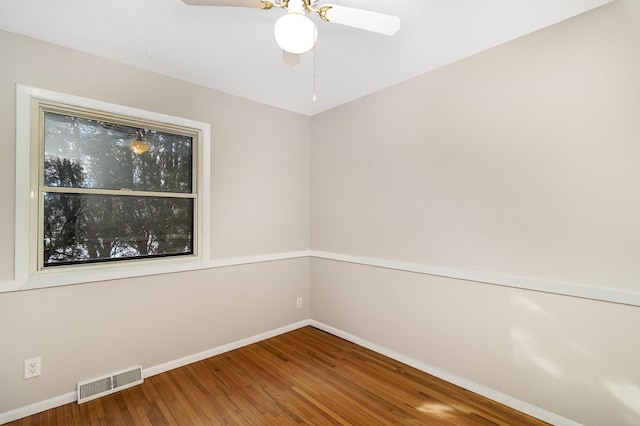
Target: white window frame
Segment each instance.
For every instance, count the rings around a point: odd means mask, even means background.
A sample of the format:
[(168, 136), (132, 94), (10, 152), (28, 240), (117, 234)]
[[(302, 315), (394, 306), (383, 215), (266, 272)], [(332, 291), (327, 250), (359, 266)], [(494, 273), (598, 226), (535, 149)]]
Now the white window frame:
[[(14, 290), (39, 288), (185, 271), (209, 267), (210, 251), (210, 125), (206, 123), (52, 91), (18, 84), (16, 88), (16, 175), (15, 212), (15, 255)], [(42, 226), (38, 213), (39, 152), (38, 135), (39, 122), (32, 113), (33, 100), (40, 100), (129, 117), (133, 119), (157, 122), (192, 129), (198, 134), (193, 155), (195, 163), (195, 184), (196, 200), (194, 224), (194, 255), (143, 259), (118, 262), (109, 262), (42, 269), (38, 267), (38, 240), (39, 230)]]

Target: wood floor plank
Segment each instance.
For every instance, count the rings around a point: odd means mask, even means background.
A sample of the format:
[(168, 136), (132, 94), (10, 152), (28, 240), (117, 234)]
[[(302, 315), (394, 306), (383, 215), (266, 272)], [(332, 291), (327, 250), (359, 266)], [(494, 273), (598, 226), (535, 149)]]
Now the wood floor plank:
[(44, 425), (85, 425), (89, 426), (120, 425), (128, 426), (221, 425), (380, 425), (504, 426), (519, 425), (539, 426), (545, 423), (360, 346), (311, 327), (300, 329), (146, 379), (141, 385), (79, 405), (69, 404), (7, 424), (11, 426)]

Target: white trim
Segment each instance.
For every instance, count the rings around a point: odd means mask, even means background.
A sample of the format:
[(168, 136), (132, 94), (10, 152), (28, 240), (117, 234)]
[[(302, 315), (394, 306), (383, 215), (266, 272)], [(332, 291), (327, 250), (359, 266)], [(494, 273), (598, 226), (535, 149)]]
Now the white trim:
[(142, 276), (160, 275), (170, 273), (219, 268), (223, 267), (249, 265), (250, 264), (295, 259), (309, 257), (309, 250), (278, 253), (211, 260), (207, 262), (185, 261), (179, 264), (165, 265), (148, 260), (146, 265), (137, 265), (135, 274), (124, 265), (112, 271), (109, 276), (102, 276), (98, 280), (87, 278), (86, 274), (78, 271), (72, 275), (39, 277), (31, 278), (28, 283), (18, 286), (15, 281), (0, 281), (0, 293), (6, 292), (84, 283), (96, 281), (104, 281)]
[[(206, 268), (210, 258), (210, 181), (211, 137), (210, 124), (153, 112), (23, 85), (16, 84), (16, 183), (15, 206), (15, 244), (14, 281), (11, 290), (28, 289), (105, 280)], [(31, 99), (38, 99), (57, 102), (83, 108), (89, 108), (116, 114), (190, 128), (198, 132), (200, 139), (196, 145), (198, 162), (196, 169), (197, 177), (197, 207), (196, 217), (198, 234), (196, 238), (197, 245), (196, 256), (188, 258), (181, 257), (127, 262), (127, 264), (107, 265), (75, 266), (71, 272), (61, 269), (33, 274), (31, 270), (34, 256), (31, 245), (36, 239), (30, 226), (30, 217), (35, 194), (30, 183), (31, 169)], [(0, 291), (8, 291), (5, 285), (0, 285)]]
[(364, 347), (415, 368), (421, 371), (439, 378), (497, 402), (519, 411), (554, 425), (561, 426), (581, 426), (581, 424), (518, 399), (436, 367), (374, 343), (351, 334), (317, 321), (311, 320), (310, 325), (324, 331)]
[(29, 169), (30, 165), (30, 151), (31, 115), (30, 110), (31, 94), (26, 86), (17, 85), (16, 90), (16, 154), (15, 215), (14, 242), (15, 246), (14, 273), (14, 289), (18, 288), (18, 283), (28, 282), (29, 276), (30, 239), (29, 213), (31, 209), (31, 197), (36, 195), (30, 193)]
[[(580, 426), (580, 424), (487, 387), (392, 350), (315, 320), (307, 319), (275, 329), (191, 355), (144, 369), (142, 377), (146, 378), (196, 362), (289, 332), (309, 325), (369, 349), (454, 384), (534, 417), (558, 426)], [(6, 412), (0, 414), (0, 425), (69, 403), (77, 401), (77, 392), (75, 391)]]
[(247, 265), (249, 264), (308, 257), (309, 251), (301, 251), (299, 252), (279, 253), (205, 261), (187, 260), (170, 264), (148, 260), (143, 264), (138, 264), (134, 266), (123, 265), (116, 268), (108, 269), (109, 275), (95, 277), (95, 270), (88, 273), (76, 271), (72, 274), (33, 277), (18, 289), (23, 290), (47, 287), (68, 285), (99, 281), (104, 281), (144, 276), (161, 275), (171, 273), (210, 269), (221, 267)]
[[(310, 325), (312, 320), (307, 319), (278, 328), (201, 352), (161, 364), (147, 368), (143, 370), (143, 379), (208, 358), (255, 343)], [(67, 404), (72, 403), (77, 401), (77, 391), (73, 391), (65, 394), (19, 408), (6, 412), (0, 414), (0, 425)], [(118, 391), (124, 389), (119, 387)]]
[(75, 402), (77, 399), (77, 392), (73, 391), (62, 395), (38, 402), (6, 412), (0, 414), (0, 425), (7, 423), (29, 416), (67, 404)]
[(15, 289), (15, 281), (0, 281), (0, 293), (5, 292), (14, 291)]
[[(140, 273), (134, 276), (146, 276), (195, 270), (244, 265), (309, 257), (324, 259), (423, 274), (459, 279), (481, 283), (511, 287), (594, 300), (640, 306), (640, 293), (626, 290), (620, 290), (589, 286), (583, 284), (559, 282), (492, 273), (388, 260), (313, 250), (301, 250), (292, 252), (274, 253), (230, 258), (216, 259), (198, 264), (185, 262), (184, 265), (167, 270), (160, 265), (149, 265), (145, 268), (138, 268)], [(68, 276), (57, 281), (49, 278), (47, 282), (37, 282), (21, 287), (17, 287), (16, 281), (0, 281), (0, 293), (5, 292), (27, 289), (83, 283), (88, 282), (81, 274), (75, 274), (72, 279)], [(133, 276), (127, 268), (120, 268), (108, 277), (100, 277), (104, 281), (114, 279), (128, 278)]]
[(616, 303), (640, 306), (640, 292), (629, 290), (599, 287), (583, 284), (538, 279), (488, 272), (405, 262), (321, 251), (311, 250), (310, 256), (318, 258), (383, 268), (463, 280), (524, 289), (576, 297)]
[(143, 374), (144, 378), (159, 374), (199, 361), (246, 346), (304, 327), (311, 324), (311, 320), (304, 320), (283, 327), (256, 335), (227, 344), (191, 355), (151, 367), (144, 369)]
[(309, 257), (311, 251), (307, 250), (298, 251), (266, 254), (222, 259), (211, 260), (208, 264), (206, 268), (212, 268), (243, 265), (255, 263), (269, 262), (274, 261), (296, 259), (296, 258)]

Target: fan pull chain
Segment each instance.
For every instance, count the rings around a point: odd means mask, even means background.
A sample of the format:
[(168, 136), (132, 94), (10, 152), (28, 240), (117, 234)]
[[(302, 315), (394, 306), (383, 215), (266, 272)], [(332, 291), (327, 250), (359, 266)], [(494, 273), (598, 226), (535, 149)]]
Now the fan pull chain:
[(316, 102), (316, 53), (316, 46), (314, 46), (313, 51), (313, 89), (312, 102)]

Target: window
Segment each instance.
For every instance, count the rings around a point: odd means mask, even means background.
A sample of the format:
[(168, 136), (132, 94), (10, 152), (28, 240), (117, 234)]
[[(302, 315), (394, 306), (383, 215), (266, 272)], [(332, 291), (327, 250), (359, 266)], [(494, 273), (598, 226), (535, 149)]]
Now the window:
[(42, 231), (38, 253), (41, 257), (40, 267), (46, 267), (103, 261), (176, 255), (192, 255), (194, 238), (193, 229), (195, 194), (193, 190), (193, 142), (197, 135), (186, 129), (174, 130), (170, 132), (158, 130), (158, 125), (144, 123), (142, 128), (130, 126), (127, 119), (106, 121), (96, 113), (78, 112), (62, 107), (39, 102), (40, 135), (39, 210), (43, 212), (38, 224)]
[[(17, 164), (19, 173), (27, 158), (28, 184), (16, 184), (16, 281), (30, 281), (34, 276), (41, 282), (52, 281), (51, 276), (55, 276), (55, 285), (91, 279), (91, 271), (100, 271), (96, 279), (114, 278), (197, 268), (193, 261), (208, 262), (208, 172), (208, 125), (187, 120), (27, 87), (18, 86), (18, 129), (28, 130), (30, 151), (24, 151), (25, 134), (18, 130)], [(31, 194), (28, 203), (28, 224), (18, 218), (27, 204), (19, 202), (24, 193)], [(20, 115), (29, 109), (29, 126), (20, 126)], [(28, 243), (21, 242), (25, 233), (29, 236)], [(80, 270), (82, 277), (70, 278)]]

